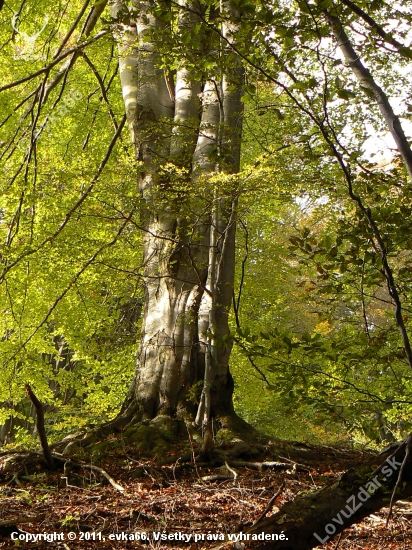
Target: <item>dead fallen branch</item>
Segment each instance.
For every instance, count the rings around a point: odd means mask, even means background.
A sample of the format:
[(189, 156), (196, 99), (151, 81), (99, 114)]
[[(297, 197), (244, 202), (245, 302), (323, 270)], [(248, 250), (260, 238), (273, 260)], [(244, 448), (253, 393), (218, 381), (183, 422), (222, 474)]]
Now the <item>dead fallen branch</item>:
[(14, 525), (26, 523), (35, 523), (39, 522), (44, 521), (45, 517), (45, 514), (41, 514), (39, 515), (30, 517), (28, 516), (21, 516), (15, 517), (5, 520), (1, 520), (0, 523), (0, 528), (9, 526)]
[(278, 469), (287, 470), (291, 469), (295, 471), (303, 471), (308, 472), (311, 470), (304, 465), (292, 462), (290, 463), (286, 463), (274, 461), (258, 462), (240, 461), (236, 461), (230, 460), (230, 465), (236, 467), (247, 467), (255, 469), (262, 470), (270, 468)]
[(212, 481), (220, 481), (233, 480), (233, 476), (224, 475), (220, 474), (216, 474), (214, 475), (202, 476), (201, 479), (203, 481), (211, 482)]
[(273, 516), (260, 520), (242, 533), (237, 542), (229, 542), (213, 547), (222, 550), (239, 550), (247, 545), (256, 550), (272, 550), (308, 550), (325, 544), (345, 529), (389, 504), (393, 493), (393, 502), (412, 496), (412, 470), (405, 467), (401, 477), (402, 482), (398, 481), (400, 470), (404, 462), (408, 447), (408, 440), (400, 442), (397, 447), (388, 449), (355, 469), (350, 469), (338, 479), (321, 489), (289, 502)]
[(285, 479), (283, 482), (276, 493), (270, 500), (267, 506), (256, 521), (252, 524), (252, 527), (265, 518), (266, 516), (272, 509), (276, 500), (280, 495), (283, 491), (285, 487)]

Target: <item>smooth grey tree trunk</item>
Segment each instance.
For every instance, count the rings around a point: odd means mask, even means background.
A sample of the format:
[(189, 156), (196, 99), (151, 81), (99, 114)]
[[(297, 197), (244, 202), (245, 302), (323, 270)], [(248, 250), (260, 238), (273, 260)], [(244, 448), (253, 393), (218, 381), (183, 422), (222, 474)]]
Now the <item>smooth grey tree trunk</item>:
[[(143, 251), (145, 303), (135, 375), (121, 413), (136, 420), (151, 419), (160, 414), (193, 420), (197, 417), (201, 424), (213, 418), (234, 417), (232, 402), (233, 381), (229, 368), (231, 346), (228, 319), (234, 284), (235, 239), (237, 190), (227, 191), (224, 186), (212, 183), (210, 178), (220, 173), (236, 173), (239, 169), (242, 104), (240, 100), (243, 70), (240, 64), (232, 69), (230, 79), (218, 67), (219, 58), (224, 52), (224, 44), (217, 34), (205, 32), (200, 41), (202, 51), (179, 60), (175, 75), (162, 68), (157, 40), (167, 39), (171, 30), (159, 13), (151, 13), (156, 2), (135, 0), (129, 3), (117, 1), (112, 4), (112, 15), (117, 24), (116, 36), (119, 47), (121, 83), (127, 118), (139, 165), (139, 189), (142, 203), (141, 216)], [(203, 5), (195, 0), (179, 0), (178, 29), (175, 34), (187, 35), (202, 27)], [(196, 55), (216, 57), (214, 73), (200, 78), (196, 66)], [(230, 2), (222, 2), (221, 13), (226, 19), (231, 13)], [(234, 34), (236, 28), (224, 23), (221, 29), (222, 34)]]

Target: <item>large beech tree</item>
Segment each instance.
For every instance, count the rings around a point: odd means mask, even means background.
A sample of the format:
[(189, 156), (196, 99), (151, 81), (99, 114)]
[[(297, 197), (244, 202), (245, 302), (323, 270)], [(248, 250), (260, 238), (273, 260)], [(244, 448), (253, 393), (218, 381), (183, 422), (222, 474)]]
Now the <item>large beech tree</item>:
[[(233, 380), (228, 366), (232, 344), (228, 318), (233, 294), (235, 270), (235, 237), (239, 200), (247, 177), (239, 176), (243, 109), (242, 92), (255, 93), (245, 77), (264, 83), (275, 103), (256, 107), (262, 114), (273, 107), (279, 116), (277, 130), (286, 140), (279, 148), (267, 147), (262, 162), (300, 141), (303, 161), (291, 166), (305, 170), (305, 158), (319, 163), (320, 182), (329, 181), (328, 195), (354, 204), (358, 248), (346, 253), (354, 259), (362, 246), (379, 275), (378, 286), (386, 285), (388, 306), (395, 314), (401, 359), (398, 365), (403, 393), (408, 386), (412, 356), (405, 306), (409, 279), (399, 286), (398, 252), (407, 266), (411, 249), (390, 216), (400, 203), (400, 213), (410, 212), (410, 182), (412, 158), (409, 142), (385, 88), (389, 87), (381, 49), (405, 69), (412, 55), (407, 43), (411, 15), (406, 2), (375, 3), (332, 0), (248, 3), (242, 0), (114, 1), (106, 12), (107, 2), (80, 5), (56, 8), (56, 26), (35, 50), (36, 35), (21, 34), (23, 47), (14, 51), (16, 64), (8, 62), (5, 83), (0, 86), (5, 137), (0, 146), (5, 178), (1, 220), (3, 239), (0, 280), (6, 290), (0, 298), (5, 318), (1, 335), (6, 383), (1, 395), (4, 400), (24, 390), (22, 380), (51, 401), (50, 379), (66, 388), (75, 383), (77, 325), (87, 324), (82, 353), (94, 367), (81, 379), (92, 388), (109, 379), (104, 368), (113, 359), (107, 349), (120, 339), (121, 323), (114, 323), (111, 338), (99, 326), (104, 307), (130, 320), (134, 302), (121, 303), (112, 293), (105, 268), (122, 273), (121, 243), (135, 264), (129, 272), (143, 283), (144, 304), (135, 374), (119, 415), (121, 422), (150, 420), (161, 414), (196, 422), (210, 430), (210, 421), (218, 418), (223, 425), (234, 425)], [(411, 495), (408, 465), (411, 443), (409, 439), (372, 462), (367, 473), (362, 470), (293, 505), (254, 528), (278, 534), (288, 521), (290, 540), (283, 548), (312, 548), (318, 541), (312, 532), (339, 514), (348, 498), (366, 484), (384, 460), (397, 457), (399, 474), (383, 482), (359, 513), (340, 523), (336, 532), (387, 502), (400, 486), (405, 497)], [(362, 158), (360, 145), (367, 136), (354, 112), (391, 132), (405, 170), (388, 177)], [(319, 266), (326, 281), (335, 257), (346, 270), (350, 262), (336, 246), (313, 250), (308, 231), (295, 244), (302, 252), (329, 259)], [(299, 136), (283, 136), (283, 110), (294, 109), (300, 125)], [(85, 133), (78, 115), (77, 124), (65, 125), (64, 118), (82, 97), (88, 126)], [(81, 62), (82, 92), (61, 103), (68, 83)], [(2, 49), (12, 51), (24, 2), (16, 11)], [(391, 14), (402, 22), (399, 33), (385, 31), (384, 17)], [(119, 78), (123, 103), (112, 108), (110, 92)], [(121, 130), (127, 125), (133, 150), (131, 159)], [(289, 356), (301, 342), (283, 338)], [(61, 140), (43, 136), (52, 123)], [(89, 285), (82, 286), (83, 276), (94, 269)], [(113, 386), (123, 386), (122, 377), (115, 372)], [(103, 49), (110, 59), (105, 67), (100, 56)], [(258, 182), (262, 173), (250, 171), (251, 178)], [(384, 84), (376, 82), (374, 62)], [(126, 283), (117, 289), (125, 294), (131, 288)], [(63, 349), (70, 359), (62, 366)], [(74, 255), (71, 245), (75, 237), (78, 244)], [(107, 26), (96, 32), (98, 21)], [(106, 124), (98, 117), (104, 109)], [(117, 150), (116, 167), (111, 154)], [(370, 338), (366, 312), (365, 329)], [(16, 101), (13, 91), (22, 90)], [(235, 312), (239, 322), (239, 300)], [(348, 137), (348, 120), (353, 134)]]
[[(44, 358), (61, 354), (54, 342), (64, 337), (75, 357), (82, 356), (92, 366), (83, 381), (90, 386), (106, 376), (114, 357), (106, 353), (112, 340), (98, 326), (104, 311), (126, 312), (126, 305), (117, 303), (130, 292), (130, 283), (119, 284), (122, 262), (119, 243), (127, 247), (128, 262), (124, 272), (134, 275), (145, 295), (136, 372), (121, 412), (122, 418), (152, 418), (159, 414), (189, 416), (201, 425), (214, 416), (233, 416), (229, 359), (232, 342), (227, 324), (234, 283), (235, 234), (239, 200), (248, 178), (257, 186), (260, 175), (257, 164), (239, 176), (243, 92), (254, 99), (260, 115), (271, 109), (279, 115), (272, 141), (280, 140), (277, 148), (269, 143), (263, 165), (286, 147), (320, 166), (291, 159), (293, 169), (302, 170), (304, 185), (296, 186), (296, 173), (285, 178), (299, 193), (318, 168), (332, 185), (326, 190), (318, 186), (317, 195), (327, 194), (330, 200), (346, 195), (362, 220), (363, 242), (371, 259), (380, 256), (380, 283), (386, 283), (409, 366), (412, 361), (407, 325), (390, 247), (398, 239), (389, 221), (379, 219), (379, 200), (368, 189), (393, 185), (372, 166), (359, 159), (366, 134), (357, 111), (378, 127), (386, 123), (410, 175), (410, 145), (386, 90), (396, 83), (384, 74), (383, 51), (405, 67), (412, 54), (407, 44), (409, 11), (385, 4), (369, 14), (367, 3), (321, 1), (252, 3), (242, 0), (204, 2), (149, 1), (72, 5), (65, 11), (55, 7), (56, 31), (43, 25), (46, 2), (33, 7), (32, 36), (26, 32), (31, 18), (22, 6), (1, 11), (10, 28), (3, 28), (4, 50), (15, 61), (5, 63), (6, 82), (0, 87), (5, 116), (0, 128), (5, 132), (1, 153), (5, 176), (1, 229), (5, 231), (0, 281), (4, 283), (3, 366), (14, 398), (38, 364), (48, 372), (39, 382), (46, 394), (60, 362), (51, 360), (46, 370)], [(296, 112), (298, 136), (287, 136), (282, 110)], [(392, 14), (402, 21), (396, 36), (385, 31), (384, 18)], [(262, 106), (251, 82), (264, 84), (266, 97), (275, 99)], [(406, 180), (400, 175), (397, 200), (408, 202)], [(79, 75), (78, 91), (67, 98)], [(353, 131), (349, 141), (345, 129), (349, 121)], [(102, 300), (84, 299), (97, 291)], [(91, 284), (80, 286), (90, 272)], [(87, 324), (82, 337), (76, 327)], [(131, 140), (121, 133), (128, 126)], [(134, 148), (130, 159), (126, 142)], [(393, 234), (392, 244), (384, 236)]]
[[(137, 210), (141, 213), (136, 224), (141, 232), (143, 255), (140, 274), (144, 292), (140, 342), (135, 375), (121, 413), (122, 418), (148, 419), (160, 414), (182, 417), (189, 416), (199, 424), (207, 424), (215, 416), (235, 418), (232, 403), (233, 380), (229, 370), (229, 358), (232, 345), (229, 332), (228, 319), (234, 284), (236, 212), (241, 187), (236, 177), (240, 164), (240, 147), (243, 105), (242, 101), (243, 69), (240, 59), (228, 45), (235, 42), (241, 13), (233, 2), (115, 2), (109, 5), (111, 18), (110, 29), (116, 45), (120, 80), (126, 118), (137, 164), (133, 206), (113, 240), (93, 254), (21, 347), (20, 352), (40, 329), (55, 329), (49, 321), (52, 311), (102, 251), (116, 243)], [(106, 153), (91, 184), (76, 202), (55, 232), (44, 239), (38, 248), (32, 246), (15, 259), (4, 262), (3, 280), (10, 271), (59, 235), (85, 201), (109, 160), (126, 120), (117, 123), (107, 97), (114, 74), (107, 85), (81, 44), (61, 53), (88, 6), (86, 1), (73, 26), (68, 31), (41, 83), (35, 91), (27, 112), (34, 113), (43, 107), (59, 86), (64, 90), (74, 64), (84, 60), (98, 82), (102, 99), (107, 103), (115, 130)], [(23, 159), (29, 173), (37, 157), (40, 140), (47, 125), (61, 121), (59, 115), (50, 117), (41, 125), (37, 115), (31, 125), (30, 145)], [(101, 1), (89, 11), (78, 39), (86, 39), (92, 32), (107, 3)], [(20, 201), (11, 220), (6, 246), (10, 246), (19, 229), (22, 205)], [(108, 33), (103, 31), (85, 43), (89, 44)], [(19, 353), (7, 357), (5, 364), (11, 365)], [(12, 139), (9, 146), (17, 157), (16, 145)], [(13, 24), (18, 33), (18, 16), (13, 16)], [(58, 71), (49, 72), (59, 61)], [(54, 108), (61, 100), (61, 94), (54, 103)], [(82, 147), (87, 147), (90, 133)], [(3, 91), (15, 86), (4, 86)]]
[[(195, 385), (199, 388), (200, 400), (196, 416), (197, 422), (207, 424), (210, 418), (233, 413), (231, 398), (233, 387), (229, 366), (231, 346), (228, 318), (233, 292), (236, 213), (239, 186), (234, 178), (226, 178), (231, 185), (215, 185), (219, 174), (235, 174), (239, 171), (241, 126), (243, 106), (241, 101), (243, 69), (238, 58), (232, 55), (228, 63), (226, 38), (234, 41), (239, 14), (230, 1), (210, 5), (195, 1), (180, 0), (176, 5), (165, 2), (115, 2), (112, 7), (120, 58), (120, 77), (128, 124), (139, 168), (138, 185), (142, 200), (141, 213), (145, 302), (136, 372), (123, 409), (126, 416), (135, 415), (141, 419), (163, 414), (183, 417), (194, 412), (188, 394)], [(189, 47), (175, 62), (176, 69), (171, 72), (161, 42), (171, 45), (173, 40)], [(217, 25), (221, 35), (208, 31), (204, 18)], [(206, 56), (209, 62), (206, 67), (203, 62)]]

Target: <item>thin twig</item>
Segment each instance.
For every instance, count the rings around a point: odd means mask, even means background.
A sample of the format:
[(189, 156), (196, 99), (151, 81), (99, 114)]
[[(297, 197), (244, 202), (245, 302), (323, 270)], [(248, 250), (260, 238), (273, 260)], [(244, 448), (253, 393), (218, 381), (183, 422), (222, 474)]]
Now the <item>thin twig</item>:
[(337, 550), (339, 546), (340, 542), (342, 538), (343, 532), (341, 532), (338, 539), (337, 543), (334, 550)]
[(403, 472), (408, 461), (410, 452), (412, 445), (412, 434), (409, 435), (406, 441), (406, 447), (405, 456), (401, 466), (397, 480), (392, 494), (390, 503), (389, 510), (386, 522), (386, 526), (387, 528), (392, 514), (393, 505), (395, 498), (396, 491), (402, 479)]
[(99, 473), (117, 490), (122, 493), (126, 492), (124, 488), (119, 484), (103, 469), (97, 466), (89, 464), (86, 465), (81, 465), (86, 468), (86, 467), (98, 472)]
[(186, 425), (188, 434), (190, 444), (192, 449), (192, 456), (195, 469), (199, 480), (202, 481), (202, 479), (198, 470), (198, 467), (196, 461), (196, 455), (194, 445), (194, 443), (188, 427)]
[(102, 37), (108, 34), (110, 32), (106, 30), (100, 32), (96, 35), (90, 39), (83, 42), (68, 50), (60, 55), (45, 67), (25, 77), (20, 79), (4, 85), (0, 87), (0, 92), (7, 90), (20, 85), (40, 75), (45, 73), (49, 73), (51, 69), (61, 61), (73, 53), (93, 43)]
[(119, 125), (117, 130), (113, 136), (107, 149), (106, 153), (97, 170), (91, 182), (85, 191), (81, 196), (65, 215), (63, 220), (55, 231), (41, 242), (37, 247), (27, 250), (20, 256), (5, 266), (0, 276), (0, 282), (3, 280), (8, 271), (29, 255), (36, 253), (46, 245), (51, 242), (60, 234), (71, 219), (75, 212), (83, 203), (90, 194), (109, 160), (112, 152), (124, 126), (126, 121), (126, 116), (124, 115)]
[(283, 480), (283, 481), (275, 495), (271, 498), (268, 504), (257, 520), (252, 524), (252, 528), (254, 526), (264, 518), (271, 510), (277, 498), (283, 491), (285, 487), (285, 480)]

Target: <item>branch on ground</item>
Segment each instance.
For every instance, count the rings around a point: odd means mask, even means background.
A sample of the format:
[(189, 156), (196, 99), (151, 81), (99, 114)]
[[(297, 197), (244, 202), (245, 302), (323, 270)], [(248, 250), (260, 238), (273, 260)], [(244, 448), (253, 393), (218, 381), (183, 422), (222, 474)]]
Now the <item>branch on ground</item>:
[(337, 480), (321, 489), (289, 502), (272, 516), (264, 519), (237, 535), (237, 539), (214, 547), (223, 550), (240, 550), (252, 542), (254, 550), (271, 549), (275, 546), (277, 550), (309, 550), (331, 540), (345, 529), (393, 502), (410, 497), (412, 493), (412, 471), (404, 466), (409, 460), (408, 450), (409, 438), (377, 455), (368, 462), (346, 472)]

